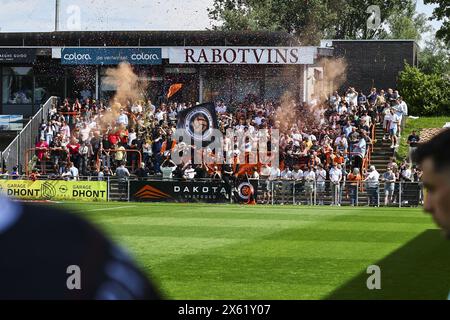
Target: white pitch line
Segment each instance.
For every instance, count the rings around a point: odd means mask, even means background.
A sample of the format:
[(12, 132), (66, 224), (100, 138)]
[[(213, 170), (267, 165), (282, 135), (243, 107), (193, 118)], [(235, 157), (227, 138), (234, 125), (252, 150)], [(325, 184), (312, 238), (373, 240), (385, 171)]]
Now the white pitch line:
[(105, 211), (113, 209), (114, 209), (131, 208), (136, 207), (138, 206), (122, 206), (118, 207), (114, 207), (104, 208), (97, 209), (85, 210), (89, 212), (92, 211)]

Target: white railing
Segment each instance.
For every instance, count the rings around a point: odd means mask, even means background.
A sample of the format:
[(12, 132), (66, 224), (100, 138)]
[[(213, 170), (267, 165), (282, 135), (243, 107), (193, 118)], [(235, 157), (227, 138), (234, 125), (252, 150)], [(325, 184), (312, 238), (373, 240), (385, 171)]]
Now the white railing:
[(22, 130), (8, 146), (4, 151), (0, 153), (0, 165), (2, 168), (2, 172), (8, 171), (11, 172), (16, 165), (21, 173), (24, 168), (26, 159), (25, 155), (26, 151), (34, 147), (37, 141), (39, 133), (39, 129), (43, 121), (47, 120), (50, 108), (53, 104), (57, 103), (57, 97), (51, 96), (42, 106)]

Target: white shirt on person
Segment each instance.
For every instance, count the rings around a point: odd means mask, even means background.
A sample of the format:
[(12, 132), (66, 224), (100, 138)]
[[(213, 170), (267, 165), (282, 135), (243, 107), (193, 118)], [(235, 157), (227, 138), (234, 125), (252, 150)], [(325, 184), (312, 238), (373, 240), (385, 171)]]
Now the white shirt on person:
[(352, 104), (356, 106), (358, 101), (357, 102), (358, 94), (355, 92), (351, 92), (347, 94), (346, 99), (349, 104)]
[(139, 104), (134, 104), (131, 108), (131, 112), (136, 114), (138, 113), (142, 113), (142, 109), (143, 110), (141, 105)]
[(400, 117), (397, 114), (393, 113), (395, 114), (391, 115), (390, 125), (390, 129), (397, 129), (398, 127), (399, 122), (401, 121)]
[(379, 174), (376, 170), (370, 172), (366, 179), (369, 188), (370, 187), (376, 187), (378, 186), (379, 178), (380, 175)]
[(324, 169), (317, 169), (316, 172), (316, 181), (319, 182), (324, 182), (326, 179), (326, 170)]
[(155, 116), (158, 121), (158, 122), (164, 119), (164, 116), (165, 112), (160, 110), (161, 111), (158, 111), (155, 115)]
[(340, 182), (342, 179), (342, 170), (334, 167), (330, 169), (329, 174), (330, 180), (335, 183)]
[(227, 109), (228, 108), (224, 105), (220, 105), (222, 106), (216, 106), (216, 108), (215, 109), (217, 113), (226, 113)]
[(404, 116), (407, 116), (408, 114), (408, 107), (405, 101), (402, 101), (399, 105), (401, 109)]
[(311, 170), (312, 171), (306, 171), (303, 176), (305, 181), (309, 181), (310, 182), (315, 181), (316, 177), (316, 176), (315, 172)]
[(72, 179), (73, 180), (77, 180), (79, 175), (79, 170), (75, 166), (71, 166), (73, 167), (70, 167), (69, 171), (71, 175)]
[(280, 169), (276, 167), (272, 167), (270, 172), (269, 179), (270, 180), (275, 180), (279, 178), (281, 174)]
[[(166, 166), (164, 167), (160, 167), (160, 171), (161, 169), (163, 179), (172, 179), (173, 177), (173, 171), (175, 171), (177, 167), (175, 166)], [(194, 177), (190, 178), (191, 179)]]
[(287, 169), (283, 170), (280, 174), (281, 179), (285, 180), (289, 180), (292, 179), (292, 173), (289, 169), (285, 170)]
[(135, 140), (137, 137), (137, 133), (135, 132), (129, 132), (128, 139), (128, 146), (132, 146), (131, 145), (134, 139)]
[(300, 169), (292, 171), (292, 178), (295, 180), (299, 181), (303, 179), (303, 171)]
[(80, 131), (81, 142), (82, 141), (86, 141), (88, 140), (91, 129), (88, 125), (86, 128), (82, 128)]
[(261, 170), (261, 176), (265, 176), (266, 177), (270, 176), (271, 170), (272, 168), (269, 166), (263, 166)]
[(128, 120), (128, 116), (125, 114), (121, 114), (117, 119), (117, 123), (126, 125), (127, 127), (129, 122)]
[(264, 118), (265, 117), (260, 117), (258, 116), (254, 118), (256, 125), (259, 125), (257, 126), (261, 125), (262, 121)]

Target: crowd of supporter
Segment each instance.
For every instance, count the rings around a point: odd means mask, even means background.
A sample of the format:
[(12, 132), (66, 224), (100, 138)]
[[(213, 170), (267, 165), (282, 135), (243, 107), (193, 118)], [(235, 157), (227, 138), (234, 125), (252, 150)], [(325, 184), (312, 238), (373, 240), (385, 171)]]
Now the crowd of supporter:
[[(66, 99), (53, 106), (49, 112), (48, 119), (41, 127), (35, 153), (29, 165), (32, 179), (36, 179), (42, 174), (54, 179), (78, 179), (81, 175), (103, 179), (116, 174), (116, 169), (123, 164), (138, 178), (161, 175), (163, 179), (198, 179), (209, 178), (233, 181), (239, 174), (270, 180), (296, 180), (321, 182), (330, 181), (337, 185), (344, 180), (354, 181), (365, 180), (370, 174), (367, 161), (374, 140), (373, 129), (375, 124), (382, 124), (385, 131), (384, 140), (391, 140), (391, 148), (397, 147), (401, 126), (407, 114), (407, 106), (398, 92), (391, 89), (386, 91), (374, 88), (367, 94), (350, 87), (346, 92), (335, 92), (324, 101), (314, 97), (307, 103), (300, 103), (294, 100), (284, 101), (260, 101), (255, 97), (244, 102), (230, 105), (220, 100), (215, 102), (219, 128), (224, 132), (231, 127), (237, 132), (254, 133), (261, 129), (278, 129), (280, 133), (278, 144), (281, 165), (277, 168), (266, 165), (253, 164), (249, 166), (236, 161), (231, 164), (194, 164), (189, 161), (176, 165), (170, 155), (188, 146), (172, 140), (172, 132), (176, 129), (177, 115), (181, 110), (192, 107), (193, 103), (167, 102), (154, 105), (151, 100), (129, 101), (121, 105), (115, 100), (110, 101)], [(239, 146), (225, 137), (223, 147), (224, 153), (237, 160), (240, 153), (251, 151), (251, 141), (246, 141), (245, 145)]]

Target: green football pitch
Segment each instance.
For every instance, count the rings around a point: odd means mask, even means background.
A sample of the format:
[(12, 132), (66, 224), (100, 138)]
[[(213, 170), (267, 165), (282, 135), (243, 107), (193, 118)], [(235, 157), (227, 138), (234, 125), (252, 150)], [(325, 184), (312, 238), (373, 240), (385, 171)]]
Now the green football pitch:
[[(318, 207), (286, 206), (243, 206), (227, 204), (194, 204), (90, 203), (64, 203), (57, 204), (86, 218), (99, 227), (127, 249), (149, 275), (156, 281), (166, 298), (177, 299), (417, 299), (446, 299), (450, 288), (450, 241), (444, 240), (430, 217), (417, 208)], [(381, 273), (381, 290), (368, 290), (366, 283), (369, 276), (366, 269), (371, 265), (379, 265)]]

